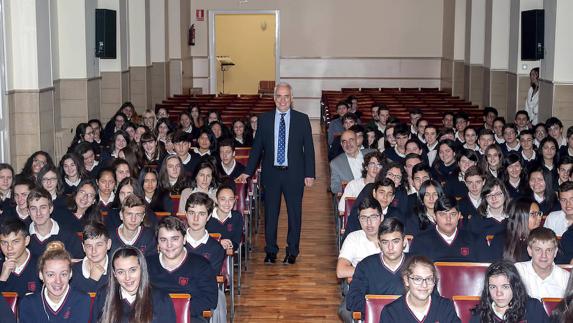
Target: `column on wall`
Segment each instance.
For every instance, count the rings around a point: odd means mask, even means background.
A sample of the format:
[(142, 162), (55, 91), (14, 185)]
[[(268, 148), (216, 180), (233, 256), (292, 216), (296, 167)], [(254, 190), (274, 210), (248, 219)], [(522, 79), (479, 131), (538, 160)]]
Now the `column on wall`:
[(152, 73), (150, 49), (150, 39), (149, 35), (150, 29), (150, 0), (130, 0), (128, 9), (129, 33), (129, 58), (130, 66), (129, 68), (131, 101), (140, 115), (147, 108), (152, 107), (151, 85)]
[(540, 111), (539, 120), (545, 120), (552, 116), (558, 117), (563, 123), (566, 128), (573, 125), (573, 63), (571, 60), (571, 53), (573, 50), (573, 40), (571, 37), (571, 31), (573, 27), (573, 22), (571, 19), (573, 12), (573, 2), (560, 0), (554, 1), (549, 1), (545, 0), (543, 4), (545, 12), (545, 31), (544, 38), (545, 46), (544, 57), (541, 61), (540, 73), (541, 77), (540, 81), (539, 100)]
[(511, 0), (510, 5), (510, 24), (508, 78), (507, 103), (507, 110), (510, 115), (518, 110), (523, 109), (530, 83), (529, 78), (529, 73), (532, 68), (539, 67), (540, 61), (521, 61), (521, 12), (523, 11), (543, 8), (543, 0)]
[(52, 65), (50, 51), (51, 46), (50, 29), (50, 2), (42, 0), (14, 0), (4, 1), (6, 14), (5, 16), (7, 89), (7, 97), (9, 113), (9, 128), (11, 164), (19, 171), (23, 166), (26, 159), (35, 151), (42, 149), (53, 155), (55, 138), (54, 133), (54, 89), (52, 79)]
[(464, 97), (473, 103), (483, 107), (483, 98), (484, 58), (485, 24), (485, 0), (468, 0), (466, 8), (466, 21), (464, 69)]
[(74, 0), (51, 0), (52, 10), (52, 41), (53, 73), (55, 93), (56, 130), (61, 131), (67, 129), (70, 134), (78, 123), (85, 122), (92, 118), (99, 118), (100, 89), (99, 65), (95, 55), (95, 9), (97, 5), (97, 0), (78, 1)]
[(99, 59), (99, 63), (101, 78), (101, 107), (100, 114), (102, 122), (107, 122), (124, 102), (130, 99), (129, 88), (129, 57), (128, 46), (129, 42), (128, 9), (127, 0), (98, 0), (98, 8), (103, 9), (116, 10), (116, 44), (117, 54), (116, 59)]
[(152, 0), (149, 4), (151, 12), (154, 18), (149, 20), (150, 29), (149, 35), (151, 66), (151, 104), (161, 103), (163, 99), (169, 95), (169, 71), (167, 62), (168, 54), (168, 39), (167, 16), (167, 0)]
[(484, 106), (494, 106), (498, 111), (500, 116), (504, 116), (509, 120), (513, 120), (514, 111), (507, 111), (508, 66), (509, 58), (510, 1), (504, 1), (486, 0), (486, 13), (484, 59), (484, 81), (483, 102)]
[(466, 0), (444, 0), (444, 16), (443, 31), (442, 54), (441, 83), (441, 88), (451, 93), (455, 96), (464, 97), (464, 64), (465, 42)]
[(181, 11), (183, 4), (187, 1), (175, 0), (169, 0), (167, 6), (167, 13), (168, 21), (167, 25), (168, 29), (168, 58), (169, 80), (169, 95), (180, 94), (183, 92), (182, 78), (183, 74), (182, 59), (182, 47), (187, 46), (181, 43)]

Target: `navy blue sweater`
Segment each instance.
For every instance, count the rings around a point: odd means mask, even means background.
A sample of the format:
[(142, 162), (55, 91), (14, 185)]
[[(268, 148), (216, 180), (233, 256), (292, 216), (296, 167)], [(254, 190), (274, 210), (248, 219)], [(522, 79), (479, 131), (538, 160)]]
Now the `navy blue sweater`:
[[(433, 293), (431, 296), (431, 304), (427, 315), (424, 317), (423, 322), (443, 322), (454, 323), (461, 322), (456, 313), (452, 300), (444, 298)], [(420, 322), (408, 307), (404, 295), (382, 309), (380, 319), (380, 323), (407, 323), (411, 322), (418, 323)]]
[[(525, 308), (525, 316), (519, 323), (525, 323), (529, 322), (532, 323), (543, 323), (550, 322), (549, 318), (543, 306), (539, 300), (528, 297)], [(470, 323), (480, 323), (481, 319), (477, 310), (472, 316)], [(495, 317), (495, 322), (507, 322), (504, 320), (502, 320)]]
[(220, 222), (218, 219), (211, 217), (207, 223), (206, 228), (209, 233), (217, 233), (221, 234), (221, 239), (228, 239), (232, 241), (234, 250), (237, 250), (242, 238), (244, 223), (243, 216), (237, 211), (232, 211), (231, 218), (227, 218), (224, 222)]
[(60, 323), (58, 322), (88, 323), (90, 319), (90, 296), (70, 288), (63, 303), (57, 311), (52, 310), (42, 293), (42, 289), (39, 289), (36, 293), (25, 296), (19, 304), (19, 323), (34, 323), (53, 322)]

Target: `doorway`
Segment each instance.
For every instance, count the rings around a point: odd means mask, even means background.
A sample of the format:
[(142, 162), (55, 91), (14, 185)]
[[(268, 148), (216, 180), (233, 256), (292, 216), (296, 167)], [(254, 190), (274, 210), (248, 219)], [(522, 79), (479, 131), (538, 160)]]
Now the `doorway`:
[(225, 93), (242, 94), (257, 94), (260, 81), (277, 81), (279, 77), (279, 46), (280, 42), (279, 35), (279, 12), (274, 10), (263, 10), (259, 11), (209, 11), (209, 45), (210, 93), (217, 94)]

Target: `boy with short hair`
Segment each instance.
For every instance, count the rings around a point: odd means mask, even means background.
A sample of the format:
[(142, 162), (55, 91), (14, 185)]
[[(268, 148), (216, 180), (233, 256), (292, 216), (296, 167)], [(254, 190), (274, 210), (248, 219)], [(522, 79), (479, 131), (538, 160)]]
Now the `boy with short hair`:
[(530, 297), (539, 299), (546, 298), (563, 298), (569, 279), (570, 273), (556, 265), (554, 261), (558, 250), (558, 242), (557, 237), (553, 231), (547, 228), (539, 227), (530, 232), (527, 241), (528, 244), (527, 251), (532, 260), (529, 261), (516, 263), (515, 266), (520, 275)]
[(0, 277), (0, 292), (5, 292), (9, 291), (16, 292), (21, 297), (28, 293), (33, 293), (41, 290), (42, 284), (38, 276), (37, 267), (38, 258), (31, 253), (27, 247), (30, 241), (28, 229), (25, 223), (18, 219), (9, 219), (0, 226), (0, 245), (4, 258), (0, 263), (1, 270)]
[(240, 174), (244, 173), (245, 167), (244, 165), (236, 161), (235, 156), (235, 147), (232, 139), (228, 138), (220, 141), (219, 144), (219, 158), (220, 162), (217, 164), (218, 173), (219, 173), (221, 182), (226, 183), (232, 185), (237, 178)]
[(123, 202), (120, 212), (120, 217), (122, 224), (115, 230), (110, 233), (112, 244), (112, 252), (122, 246), (133, 246), (141, 250), (146, 255), (153, 254), (156, 250), (156, 245), (155, 232), (150, 228), (144, 226), (143, 222), (146, 215), (146, 204), (140, 197), (134, 194), (130, 194)]
[(551, 212), (547, 217), (544, 223), (544, 227), (548, 228), (554, 231), (557, 236), (563, 236), (564, 234), (573, 223), (573, 182), (569, 181), (566, 181), (559, 186), (558, 194), (559, 200), (561, 206), (561, 210)]
[(187, 177), (190, 178), (192, 177), (195, 171), (201, 160), (195, 153), (190, 152), (191, 143), (189, 137), (187, 133), (183, 131), (177, 131), (173, 136), (172, 142), (174, 146), (174, 150), (176, 154), (180, 159), (182, 163), (182, 169)]
[(202, 311), (214, 309), (217, 305), (217, 293), (216, 273), (206, 259), (199, 255), (189, 252), (185, 246), (186, 227), (182, 220), (174, 216), (168, 216), (160, 220), (156, 232), (159, 253), (147, 257), (147, 264), (152, 285), (167, 292), (174, 293), (187, 293), (192, 295), (192, 316), (194, 320), (201, 318)]
[(44, 252), (49, 242), (54, 241), (61, 241), (67, 250), (73, 258), (78, 259), (83, 258), (84, 254), (82, 250), (78, 236), (62, 224), (53, 219), (52, 216), (54, 209), (53, 202), (50, 193), (42, 188), (36, 188), (29, 193), (27, 197), (27, 204), (32, 222), (29, 227), (30, 241), (28, 248), (35, 256), (40, 257)]
[(86, 293), (95, 292), (102, 286), (107, 285), (111, 266), (108, 255), (109, 250), (111, 249), (112, 243), (110, 236), (104, 224), (98, 222), (94, 222), (86, 225), (83, 230), (82, 235), (82, 246), (86, 256), (79, 262), (72, 264), (72, 270), (75, 274), (71, 282), (71, 286), (78, 290)]

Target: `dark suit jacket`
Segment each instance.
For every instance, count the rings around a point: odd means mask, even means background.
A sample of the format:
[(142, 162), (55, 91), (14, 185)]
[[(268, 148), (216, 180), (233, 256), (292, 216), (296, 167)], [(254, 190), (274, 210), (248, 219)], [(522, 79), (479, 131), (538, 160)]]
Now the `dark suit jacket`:
[[(314, 150), (311, 127), (309, 119), (306, 114), (296, 111), (291, 108), (290, 115), (288, 146), (288, 174), (290, 179), (303, 185), (305, 177), (315, 178), (315, 161)], [(268, 185), (277, 176), (280, 171), (274, 167), (274, 121), (276, 109), (265, 113), (259, 116), (258, 121), (257, 135), (255, 137), (246, 169), (246, 174), (252, 175), (255, 171), (259, 161), (261, 159), (262, 173), (261, 181), (263, 185)]]

